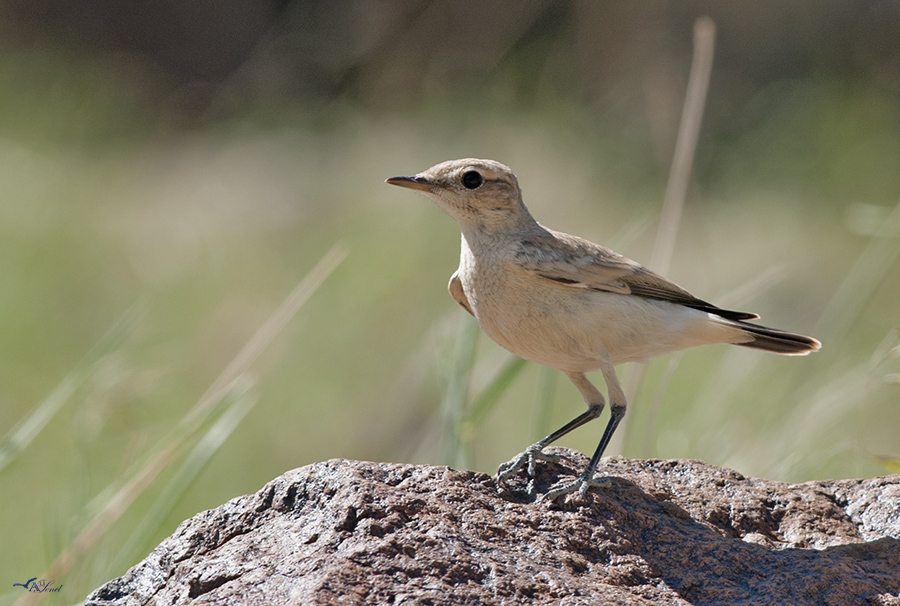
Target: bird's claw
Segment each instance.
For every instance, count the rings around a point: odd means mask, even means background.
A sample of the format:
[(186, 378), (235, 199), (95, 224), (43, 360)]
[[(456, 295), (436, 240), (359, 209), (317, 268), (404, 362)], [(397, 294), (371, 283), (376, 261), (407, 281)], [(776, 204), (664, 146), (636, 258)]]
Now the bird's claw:
[(500, 483), (508, 481), (522, 469), (526, 468), (527, 475), (530, 479), (528, 486), (528, 493), (533, 495), (534, 489), (534, 478), (536, 474), (536, 465), (537, 461), (557, 462), (560, 458), (560, 455), (544, 453), (539, 445), (536, 444), (531, 446), (513, 459), (499, 466), (497, 474), (497, 483), (499, 488)]
[[(535, 495), (535, 487), (536, 465), (538, 461), (556, 462), (561, 459), (560, 455), (543, 452), (540, 444), (534, 444), (513, 459), (499, 466), (496, 478), (496, 482), (498, 489), (501, 493), (505, 491), (502, 484), (512, 479), (518, 472), (524, 468), (529, 479), (527, 487), (527, 494), (532, 497)], [(540, 503), (551, 504), (559, 498), (577, 494), (579, 498), (583, 499), (591, 487), (602, 488), (609, 488), (612, 484), (608, 477), (594, 477), (595, 468), (591, 468), (589, 474), (587, 469), (574, 480), (568, 483), (559, 482), (539, 499)]]
[(581, 475), (574, 481), (550, 490), (539, 500), (543, 503), (551, 503), (557, 499), (574, 493), (578, 493), (579, 497), (583, 498), (591, 487), (603, 488), (607, 488), (611, 487), (611, 482), (609, 478), (605, 477), (600, 478), (588, 477)]

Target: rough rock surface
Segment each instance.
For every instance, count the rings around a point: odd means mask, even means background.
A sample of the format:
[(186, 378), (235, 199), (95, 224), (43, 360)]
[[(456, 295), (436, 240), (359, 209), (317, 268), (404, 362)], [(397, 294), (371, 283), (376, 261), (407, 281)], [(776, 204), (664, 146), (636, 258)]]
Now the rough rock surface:
[[(697, 461), (609, 459), (599, 472), (610, 475), (611, 488), (593, 490), (583, 499), (546, 506), (520, 493), (499, 495), (490, 476), (438, 467), (333, 460), (290, 471), (251, 495), (240, 497), (185, 521), (142, 562), (88, 596), (87, 605), (190, 604), (614, 604), (771, 604), (900, 605), (900, 477), (787, 484), (751, 478)], [(559, 463), (539, 465), (536, 485), (538, 497), (562, 476), (575, 474), (587, 461), (575, 451), (555, 449), (563, 457)], [(525, 478), (512, 489), (524, 491)]]

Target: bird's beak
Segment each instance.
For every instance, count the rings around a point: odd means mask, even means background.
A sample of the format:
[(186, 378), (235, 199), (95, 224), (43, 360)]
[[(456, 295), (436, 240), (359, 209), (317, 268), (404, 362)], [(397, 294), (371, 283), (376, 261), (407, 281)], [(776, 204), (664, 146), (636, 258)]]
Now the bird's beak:
[(410, 177), (404, 176), (399, 176), (386, 179), (385, 183), (416, 190), (428, 192), (433, 191), (434, 187), (433, 184), (423, 177), (419, 176), (414, 176)]

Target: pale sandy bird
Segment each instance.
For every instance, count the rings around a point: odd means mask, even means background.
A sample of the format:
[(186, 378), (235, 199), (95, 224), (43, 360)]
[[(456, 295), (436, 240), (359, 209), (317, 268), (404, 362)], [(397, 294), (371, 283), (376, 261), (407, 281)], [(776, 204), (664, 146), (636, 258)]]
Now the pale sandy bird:
[(698, 345), (727, 343), (790, 355), (804, 355), (821, 347), (817, 339), (744, 322), (758, 318), (756, 314), (720, 309), (622, 255), (584, 239), (545, 228), (534, 220), (524, 204), (516, 176), (507, 166), (491, 160), (463, 159), (441, 163), (411, 177), (392, 177), (386, 183), (424, 192), (457, 221), (462, 231), (460, 266), (450, 279), (449, 290), (454, 299), (473, 316), (491, 339), (517, 356), (563, 371), (578, 389), (587, 405), (587, 411), (530, 447), (498, 470), (498, 481), (506, 480), (525, 466), (533, 478), (536, 459), (553, 459), (542, 450), (574, 429), (598, 417), (604, 407), (604, 398), (584, 373), (601, 370), (607, 386), (611, 415), (597, 448), (584, 472), (573, 482), (552, 490), (543, 497), (550, 500), (579, 490), (583, 495), (591, 485), (607, 485), (594, 479), (596, 467), (626, 409), (626, 399), (613, 367)]

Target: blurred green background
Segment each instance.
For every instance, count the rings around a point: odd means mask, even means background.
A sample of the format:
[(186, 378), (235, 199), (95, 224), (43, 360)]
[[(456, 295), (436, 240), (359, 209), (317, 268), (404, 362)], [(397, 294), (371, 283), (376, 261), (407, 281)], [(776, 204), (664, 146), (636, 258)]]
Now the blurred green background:
[[(879, 1), (720, 2), (466, 1), (148, 2), (21, 0), (0, 3), (0, 432), (0, 604), (24, 595), (11, 585), (53, 571), (64, 590), (47, 600), (70, 604), (140, 560), (184, 518), (260, 487), (288, 469), (334, 457), (466, 466), (488, 472), (584, 408), (576, 391), (561, 374), (514, 361), (479, 332), (445, 291), (458, 260), (459, 228), (426, 198), (382, 184), (386, 177), (418, 172), (442, 160), (473, 156), (500, 160), (515, 169), (531, 212), (546, 225), (609, 245), (643, 263), (650, 259), (684, 98), (695, 18), (708, 14), (717, 25), (715, 59), (690, 188), (669, 277), (706, 300), (761, 313), (762, 323), (819, 337), (824, 350), (802, 359), (721, 346), (703, 348), (619, 370), (630, 393), (630, 409), (609, 453), (631, 457), (698, 458), (751, 475), (787, 481), (872, 476), (896, 471), (900, 448), (900, 210), (900, 3)], [(259, 357), (229, 396), (189, 416), (201, 397), (307, 273), (339, 242), (348, 254)], [(590, 454), (606, 417), (561, 441)]]

